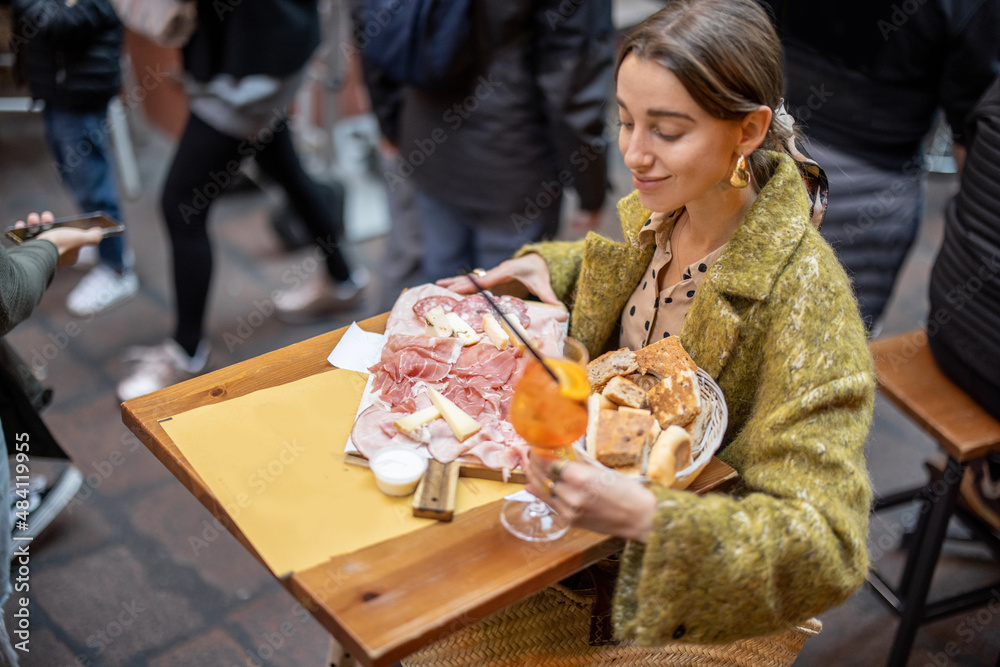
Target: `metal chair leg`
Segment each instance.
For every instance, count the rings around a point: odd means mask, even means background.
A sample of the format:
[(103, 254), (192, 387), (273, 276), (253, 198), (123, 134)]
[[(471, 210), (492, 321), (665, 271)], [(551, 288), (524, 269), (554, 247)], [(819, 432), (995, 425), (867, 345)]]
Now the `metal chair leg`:
[(929, 589), (956, 500), (965, 465), (949, 457), (942, 480), (945, 486), (942, 494), (929, 498), (928, 514), (921, 519), (922, 526), (918, 530), (917, 538), (909, 553), (904, 574), (906, 586), (900, 589), (900, 596), (905, 604), (887, 665), (891, 667), (905, 667), (917, 631), (922, 623)]

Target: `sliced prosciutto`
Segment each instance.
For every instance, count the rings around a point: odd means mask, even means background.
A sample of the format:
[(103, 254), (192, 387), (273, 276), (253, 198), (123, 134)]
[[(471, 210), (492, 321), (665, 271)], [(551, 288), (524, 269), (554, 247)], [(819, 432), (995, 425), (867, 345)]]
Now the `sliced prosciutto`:
[(462, 343), (456, 338), (433, 338), (425, 336), (394, 335), (389, 337), (383, 348), (380, 360), (368, 370), (375, 375), (373, 390), (389, 406), (394, 407), (412, 395), (413, 384), (420, 381), (436, 383), (445, 379), (462, 352)]

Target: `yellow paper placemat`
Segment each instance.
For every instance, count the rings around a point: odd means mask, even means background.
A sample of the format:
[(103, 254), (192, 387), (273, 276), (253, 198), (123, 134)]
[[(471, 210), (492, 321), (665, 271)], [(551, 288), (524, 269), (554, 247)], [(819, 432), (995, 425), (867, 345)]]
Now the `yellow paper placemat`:
[[(344, 445), (349, 434), (367, 377), (364, 373), (337, 369), (174, 416), (160, 423), (276, 576), (304, 570), (339, 554), (347, 553), (431, 524), (435, 520), (412, 517), (411, 497), (393, 498), (380, 493), (370, 470), (343, 462)], [(522, 487), (485, 480), (461, 478), (456, 499), (457, 513), (501, 498)]]

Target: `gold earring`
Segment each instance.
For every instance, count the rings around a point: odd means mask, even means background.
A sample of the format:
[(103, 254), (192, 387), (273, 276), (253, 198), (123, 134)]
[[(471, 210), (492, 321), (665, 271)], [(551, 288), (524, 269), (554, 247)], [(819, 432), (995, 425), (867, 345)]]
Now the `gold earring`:
[(750, 173), (746, 167), (746, 162), (744, 156), (740, 154), (735, 168), (730, 177), (730, 184), (736, 188), (743, 188), (747, 187), (750, 181)]

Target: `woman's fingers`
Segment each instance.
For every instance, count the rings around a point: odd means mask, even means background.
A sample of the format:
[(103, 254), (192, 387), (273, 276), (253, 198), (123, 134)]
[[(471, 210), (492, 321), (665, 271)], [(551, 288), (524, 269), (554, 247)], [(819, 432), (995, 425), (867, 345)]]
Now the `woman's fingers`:
[[(528, 254), (518, 258), (508, 260), (476, 277), (476, 282), (485, 289), (514, 282), (520, 283), (543, 302), (558, 305), (562, 304), (550, 286), (550, 276), (546, 260), (537, 254)], [(468, 277), (463, 275), (447, 278), (437, 281), (437, 285), (461, 294), (471, 294), (479, 291)]]
[[(484, 288), (490, 288), (514, 279), (503, 263), (474, 277), (477, 283)], [(438, 280), (436, 284), (461, 294), (471, 294), (477, 292), (478, 288), (467, 275), (460, 275)]]

